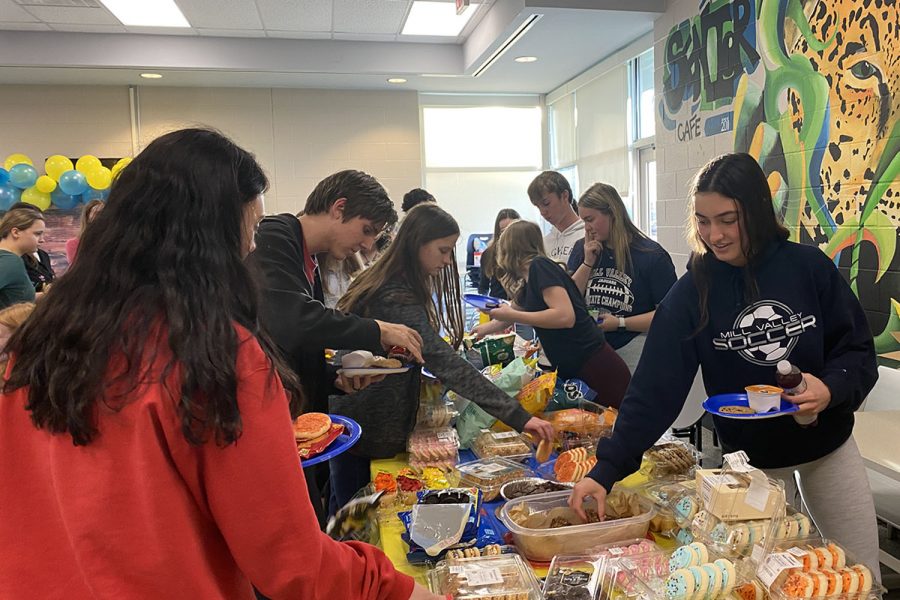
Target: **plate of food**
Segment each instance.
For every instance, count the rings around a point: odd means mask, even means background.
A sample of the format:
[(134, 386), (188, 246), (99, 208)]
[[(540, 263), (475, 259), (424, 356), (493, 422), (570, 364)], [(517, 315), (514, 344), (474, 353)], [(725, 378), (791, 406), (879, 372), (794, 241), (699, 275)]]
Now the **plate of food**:
[(781, 400), (780, 405), (777, 409), (766, 412), (757, 412), (750, 408), (748, 393), (732, 393), (712, 396), (703, 402), (703, 408), (708, 412), (716, 416), (726, 418), (751, 420), (775, 418), (795, 413), (800, 409), (797, 405), (785, 400)]
[(304, 468), (327, 460), (342, 453), (354, 445), (359, 439), (361, 435), (361, 428), (357, 422), (347, 417), (322, 413), (305, 413), (297, 418), (294, 422), (294, 432), (300, 458)]
[(374, 355), (370, 352), (363, 350), (358, 350), (345, 354), (341, 359), (341, 368), (338, 373), (348, 377), (397, 374), (409, 371), (411, 365), (404, 365), (402, 361), (396, 358), (391, 358)]
[(505, 302), (504, 300), (486, 295), (468, 293), (463, 295), (463, 299), (469, 304), (480, 310), (490, 310), (498, 307)]

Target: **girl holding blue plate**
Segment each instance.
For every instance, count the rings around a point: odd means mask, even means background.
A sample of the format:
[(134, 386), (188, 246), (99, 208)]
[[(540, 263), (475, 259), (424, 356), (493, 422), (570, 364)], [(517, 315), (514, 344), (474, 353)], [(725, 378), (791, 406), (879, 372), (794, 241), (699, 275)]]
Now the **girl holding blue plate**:
[(688, 237), (693, 250), (687, 274), (680, 278), (657, 308), (641, 358), (622, 405), (612, 438), (599, 441), (596, 467), (575, 488), (569, 502), (579, 512), (586, 496), (593, 496), (602, 508), (611, 485), (639, 468), (642, 455), (670, 427), (681, 410), (700, 365), (708, 396), (742, 391), (747, 385), (775, 383), (776, 362), (787, 359), (801, 369), (809, 389), (797, 396), (784, 396), (799, 407), (798, 416), (817, 416), (817, 425), (804, 427), (790, 416), (761, 420), (713, 418), (725, 452), (745, 450), (752, 465), (785, 482), (789, 501), (794, 500), (792, 471), (800, 471), (808, 506), (825, 536), (839, 540), (878, 577), (878, 541), (874, 506), (864, 465), (852, 436), (854, 413), (878, 379), (873, 339), (860, 303), (831, 260), (817, 248), (788, 241), (789, 233), (776, 215), (766, 175), (749, 154), (728, 154), (714, 159), (699, 172), (693, 184)]

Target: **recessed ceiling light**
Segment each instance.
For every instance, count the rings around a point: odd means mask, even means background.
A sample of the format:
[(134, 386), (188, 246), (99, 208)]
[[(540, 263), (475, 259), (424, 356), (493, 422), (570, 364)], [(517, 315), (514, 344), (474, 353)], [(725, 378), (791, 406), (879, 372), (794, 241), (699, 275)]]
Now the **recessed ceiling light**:
[(123, 24), (127, 26), (168, 27), (190, 27), (189, 23), (173, 0), (142, 0), (138, 2), (131, 0), (100, 0), (103, 5)]
[(403, 78), (389, 78), (386, 82), (393, 84), (402, 84), (407, 83), (407, 79)]
[(408, 15), (401, 34), (406, 35), (419, 35), (457, 37), (477, 9), (477, 4), (470, 4), (460, 16), (456, 14), (455, 4), (451, 2), (440, 2), (420, 0), (416, 0), (413, 4)]
[(155, 73), (142, 73), (141, 72), (140, 77), (147, 79), (160, 79), (163, 77), (161, 74)]
[(539, 59), (538, 58), (534, 56), (521, 56), (514, 58), (515, 62), (522, 63), (531, 63), (535, 62)]

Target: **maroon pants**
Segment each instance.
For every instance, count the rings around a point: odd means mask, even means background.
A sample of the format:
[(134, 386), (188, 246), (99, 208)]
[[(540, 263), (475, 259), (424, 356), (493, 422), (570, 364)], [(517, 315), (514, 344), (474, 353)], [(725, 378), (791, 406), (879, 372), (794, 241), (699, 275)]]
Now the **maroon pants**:
[(602, 347), (596, 350), (588, 359), (582, 367), (577, 376), (597, 393), (597, 403), (618, 409), (620, 407), (631, 378), (631, 374), (626, 364), (623, 360), (607, 342)]

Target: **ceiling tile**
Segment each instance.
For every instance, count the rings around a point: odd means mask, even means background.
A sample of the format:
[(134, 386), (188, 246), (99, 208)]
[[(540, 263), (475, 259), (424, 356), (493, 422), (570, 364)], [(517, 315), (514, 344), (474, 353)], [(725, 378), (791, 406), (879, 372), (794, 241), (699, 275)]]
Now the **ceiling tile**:
[(255, 0), (264, 25), (267, 30), (288, 31), (303, 31), (330, 32), (332, 28), (332, 0), (297, 0), (289, 2), (282, 0)]
[(0, 21), (0, 30), (36, 31), (46, 31), (50, 30), (50, 26), (43, 23), (32, 23), (10, 22), (4, 22)]
[(332, 39), (332, 34), (328, 31), (319, 32), (315, 31), (291, 31), (267, 30), (267, 37), (271, 38), (294, 39)]
[(335, 32), (332, 37), (336, 40), (356, 41), (379, 42), (392, 42), (398, 37), (393, 34), (383, 34), (361, 33)]
[(128, 33), (124, 25), (100, 25), (78, 24), (64, 24), (59, 23), (50, 25), (54, 31), (90, 33)]
[(43, 22), (50, 23), (81, 24), (120, 24), (118, 20), (109, 12), (103, 8), (77, 7), (31, 6), (27, 10)]
[(196, 31), (200, 36), (215, 37), (237, 37), (258, 38), (262, 38), (266, 37), (266, 32), (261, 29), (226, 29), (204, 28), (197, 28)]
[(126, 26), (128, 33), (162, 35), (196, 36), (197, 32), (192, 28), (164, 27), (130, 26)]
[(4, 23), (11, 22), (34, 22), (38, 20), (35, 17), (19, 6), (12, 0), (0, 0), (0, 22)]
[(253, 29), (263, 29), (255, 4), (244, 0), (182, 0), (178, 5), (192, 27), (199, 28), (238, 29), (244, 28)]
[(334, 22), (333, 31), (338, 32), (380, 34), (398, 34), (410, 5), (410, 0), (335, 0), (334, 11)]

